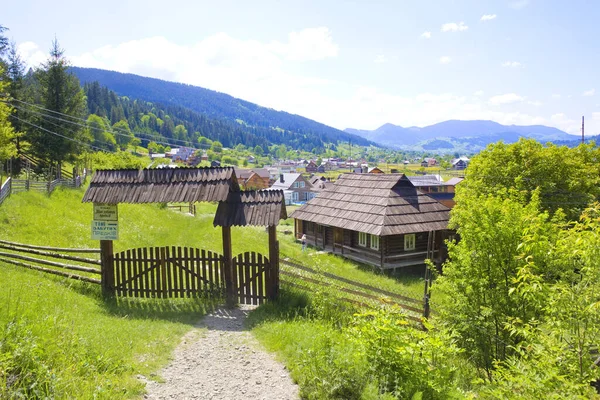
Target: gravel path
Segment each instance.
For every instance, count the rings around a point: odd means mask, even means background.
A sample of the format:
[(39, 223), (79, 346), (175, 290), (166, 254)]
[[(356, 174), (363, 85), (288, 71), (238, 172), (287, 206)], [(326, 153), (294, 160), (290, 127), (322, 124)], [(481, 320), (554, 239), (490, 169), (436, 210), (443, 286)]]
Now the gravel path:
[(158, 374), (165, 382), (159, 383), (139, 377), (146, 385), (147, 394), (144, 399), (212, 399), (216, 400), (235, 399), (298, 399), (298, 387), (292, 381), (287, 370), (262, 349), (251, 333), (243, 328), (244, 320), (251, 308), (244, 306), (231, 310), (220, 308), (203, 318), (199, 325), (183, 337), (182, 343), (175, 349), (172, 362)]

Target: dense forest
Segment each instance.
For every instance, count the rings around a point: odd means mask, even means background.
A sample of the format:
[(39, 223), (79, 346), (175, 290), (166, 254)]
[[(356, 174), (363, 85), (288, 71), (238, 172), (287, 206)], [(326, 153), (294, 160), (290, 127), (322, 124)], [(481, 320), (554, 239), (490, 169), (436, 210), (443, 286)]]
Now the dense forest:
[(71, 67), (70, 71), (74, 73), (83, 84), (97, 82), (120, 95), (164, 105), (167, 111), (180, 119), (188, 118), (197, 119), (189, 110), (202, 114), (212, 122), (219, 121), (219, 130), (229, 133), (230, 139), (221, 142), (226, 146), (232, 146), (239, 143), (265, 146), (266, 142), (285, 145), (297, 149), (318, 152), (322, 151), (325, 143), (350, 142), (360, 146), (367, 146), (373, 143), (356, 135), (350, 134), (300, 116), (267, 108), (221, 93), (198, 87), (134, 75), (96, 69)]

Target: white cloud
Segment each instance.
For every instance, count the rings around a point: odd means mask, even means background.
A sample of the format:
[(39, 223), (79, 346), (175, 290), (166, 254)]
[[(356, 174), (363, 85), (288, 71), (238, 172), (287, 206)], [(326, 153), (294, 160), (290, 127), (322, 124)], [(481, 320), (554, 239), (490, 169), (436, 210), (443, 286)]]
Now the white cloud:
[(484, 14), (480, 19), (480, 21), (488, 21), (496, 19), (497, 15), (495, 14)]
[(516, 61), (507, 61), (503, 63), (502, 64), (503, 67), (513, 68), (517, 68), (522, 67), (522, 64), (520, 62)]
[(49, 55), (40, 50), (38, 44), (28, 41), (30, 42), (23, 42), (17, 46), (17, 51), (19, 55), (25, 64), (29, 67), (37, 67), (42, 63), (46, 61)]
[(600, 121), (600, 112), (593, 112), (592, 115), (592, 119), (595, 120)]
[(308, 28), (298, 32), (292, 32), (289, 34), (288, 43), (280, 43), (276, 42), (272, 43), (272, 47), (285, 56), (288, 60), (297, 61), (305, 61), (318, 60), (330, 57), (334, 57), (338, 55), (339, 47), (333, 40), (331, 33), (327, 27), (321, 27), (317, 28)]
[(553, 99), (560, 99), (561, 97), (561, 95), (559, 94), (552, 94), (551, 97)]
[(468, 30), (468, 26), (464, 24), (464, 22), (455, 23), (453, 22), (451, 23), (446, 23), (442, 25), (441, 30), (443, 32), (451, 32), (464, 31)]
[[(205, 87), (256, 103), (260, 105), (304, 116), (342, 129), (348, 127), (373, 129), (387, 122), (408, 126), (424, 126), (450, 119), (472, 119), (493, 120), (503, 124), (542, 124), (548, 121), (541, 115), (524, 113), (504, 108), (495, 108), (481, 90), (474, 95), (464, 96), (454, 93), (426, 93), (407, 95), (384, 91), (376, 87), (362, 86), (360, 81), (350, 82), (322, 79), (317, 75), (311, 75), (315, 69), (298, 60), (315, 59), (298, 50), (288, 41), (284, 43), (239, 39), (224, 33), (218, 33), (187, 45), (176, 44), (163, 37), (152, 37), (99, 48), (70, 58), (74, 65), (99, 68), (132, 73)], [(34, 45), (27, 45), (24, 50), (37, 49)], [(320, 57), (334, 52), (320, 51)]]
[(426, 31), (424, 32), (420, 35), (420, 36), (426, 39), (430, 39), (432, 35), (430, 31)]
[(593, 89), (588, 90), (582, 93), (584, 94), (581, 95), (586, 96), (593, 96), (595, 93), (595, 89), (591, 88)]
[(532, 105), (538, 107), (543, 105), (543, 103), (537, 100), (533, 101), (528, 101), (527, 104)]
[(499, 105), (504, 105), (516, 103), (524, 101), (524, 97), (521, 96), (514, 93), (508, 93), (506, 94), (493, 96), (488, 100), (489, 104), (496, 106)]
[(477, 97), (481, 97), (484, 93), (484, 91), (483, 90), (479, 90), (475, 92), (474, 93), (473, 95)]
[(387, 57), (384, 55), (377, 55), (374, 61), (374, 63), (383, 63), (387, 62)]
[(524, 8), (529, 4), (529, 0), (514, 0), (516, 1), (512, 1), (509, 3), (509, 7), (514, 9), (519, 10)]
[(439, 62), (442, 64), (447, 64), (451, 63), (452, 60), (451, 57), (447, 56), (442, 56), (441, 58), (440, 56)]

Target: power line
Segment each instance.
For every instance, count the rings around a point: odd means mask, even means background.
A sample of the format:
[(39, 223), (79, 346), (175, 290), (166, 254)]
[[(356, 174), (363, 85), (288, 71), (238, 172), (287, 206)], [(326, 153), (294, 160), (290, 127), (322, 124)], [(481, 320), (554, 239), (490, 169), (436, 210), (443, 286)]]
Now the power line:
[[(7, 103), (20, 110), (51, 118), (90, 129), (129, 137), (130, 135), (126, 133), (127, 131), (118, 129), (114, 129), (111, 131), (98, 128), (87, 125), (88, 121), (85, 119), (73, 116), (45, 108), (35, 104), (30, 103), (17, 99), (13, 99), (14, 101), (49, 112), (59, 115), (71, 118), (78, 121), (82, 121), (84, 124), (73, 121), (66, 120), (60, 117), (26, 109), (11, 103), (5, 100), (0, 100), (2, 102)], [(140, 137), (143, 139), (150, 140), (160, 144), (165, 144), (171, 146), (181, 146), (180, 144), (170, 143), (173, 142), (179, 142), (192, 147), (210, 148), (210, 145), (204, 144), (195, 144), (191, 141), (172, 138), (167, 139), (171, 142), (161, 141), (152, 137), (151, 134), (137, 131), (130, 131), (131, 134), (139, 136), (151, 136), (149, 137)]]
[(49, 130), (36, 124), (30, 122), (22, 119), (10, 113), (9, 117), (20, 121), (31, 126), (39, 129), (46, 132), (63, 138), (77, 143), (91, 148), (97, 150), (101, 151), (112, 152), (113, 151), (103, 149), (81, 141), (60, 134)]

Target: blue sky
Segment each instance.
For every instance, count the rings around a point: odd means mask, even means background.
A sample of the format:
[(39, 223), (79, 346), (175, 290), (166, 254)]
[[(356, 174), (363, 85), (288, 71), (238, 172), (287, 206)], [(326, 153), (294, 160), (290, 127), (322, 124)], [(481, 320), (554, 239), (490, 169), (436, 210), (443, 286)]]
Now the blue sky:
[(590, 1), (521, 0), (321, 1), (118, 1), (107, 0), (88, 5), (81, 1), (44, 1), (22, 0), (18, 6), (3, 11), (0, 24), (9, 27), (8, 36), (14, 40), (30, 65), (37, 65), (45, 59), (55, 34), (73, 65), (103, 68), (192, 84), (220, 91), (272, 108), (302, 115), (339, 128), (374, 129), (387, 122), (405, 126), (422, 126), (450, 119), (489, 119), (506, 124), (543, 124), (557, 127), (573, 134), (580, 134), (581, 115), (586, 116), (586, 134), (600, 134), (600, 47), (597, 39), (600, 2)]

